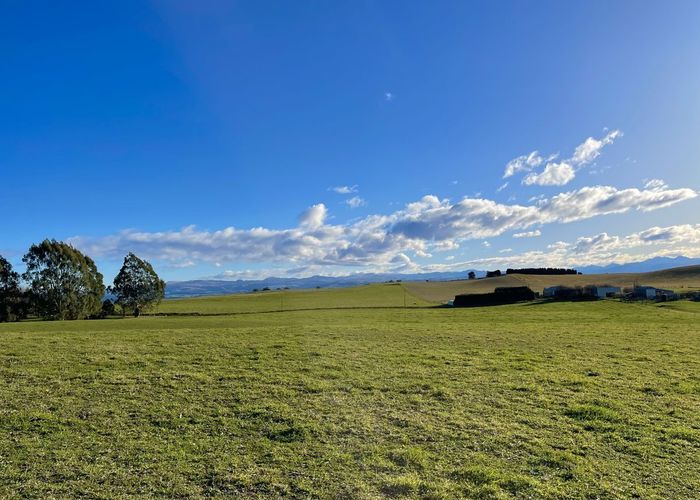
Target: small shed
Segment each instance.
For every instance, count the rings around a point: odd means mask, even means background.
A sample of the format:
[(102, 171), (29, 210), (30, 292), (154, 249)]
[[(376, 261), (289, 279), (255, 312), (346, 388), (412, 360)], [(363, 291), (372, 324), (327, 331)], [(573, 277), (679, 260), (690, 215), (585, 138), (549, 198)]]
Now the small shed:
[(612, 297), (620, 294), (622, 288), (608, 285), (590, 285), (585, 288), (585, 293), (592, 296), (599, 298), (603, 298)]
[(592, 298), (591, 296), (586, 294), (584, 288), (578, 286), (574, 287), (564, 286), (554, 286), (544, 290), (543, 296), (553, 298), (557, 300), (580, 300)]
[(553, 286), (544, 288), (543, 293), (543, 297), (547, 297), (551, 298), (557, 296), (557, 292), (560, 290), (567, 288), (569, 288), (561, 285), (556, 285), (558, 286)]
[(453, 302), (453, 307), (475, 307), (499, 305), (512, 304), (517, 302), (534, 300), (537, 295), (528, 287), (522, 286), (520, 287), (496, 287), (493, 293), (471, 294), (464, 294), (456, 295)]
[(633, 290), (632, 294), (634, 298), (648, 300), (652, 300), (656, 299), (657, 291), (656, 287), (646, 286), (635, 286)]

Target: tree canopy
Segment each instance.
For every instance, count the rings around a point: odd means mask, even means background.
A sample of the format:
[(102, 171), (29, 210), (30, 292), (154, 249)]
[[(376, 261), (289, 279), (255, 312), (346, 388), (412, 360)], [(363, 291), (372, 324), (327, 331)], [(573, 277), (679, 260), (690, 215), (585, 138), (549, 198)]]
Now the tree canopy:
[(544, 275), (574, 275), (579, 274), (576, 269), (558, 268), (525, 268), (515, 269), (509, 268), (506, 270), (506, 274), (521, 274)]
[(45, 319), (81, 319), (96, 313), (100, 310), (105, 289), (102, 275), (98, 271), (94, 261), (67, 243), (48, 239), (38, 244), (32, 245), (22, 260), (26, 265), (26, 271), (22, 276), (29, 286), (29, 292), (36, 314)]
[(165, 282), (160, 279), (150, 263), (139, 258), (134, 253), (130, 253), (125, 257), (123, 265), (114, 281), (113, 286), (109, 289), (116, 297), (116, 302), (125, 310), (131, 310), (136, 316), (141, 309), (152, 307), (158, 304), (164, 296)]
[(12, 269), (12, 266), (4, 257), (0, 256), (0, 322), (13, 321), (20, 319), (23, 315), (23, 302), (22, 293), (19, 284), (19, 274)]

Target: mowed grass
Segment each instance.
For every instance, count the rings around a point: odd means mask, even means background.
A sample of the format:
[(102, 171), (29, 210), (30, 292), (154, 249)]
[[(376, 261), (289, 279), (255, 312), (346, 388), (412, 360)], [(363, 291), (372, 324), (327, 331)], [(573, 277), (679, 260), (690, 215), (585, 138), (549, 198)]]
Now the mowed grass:
[(120, 320), (0, 324), (0, 497), (235, 497), (374, 498), (383, 496), (434, 498), (694, 498), (700, 489), (700, 304), (688, 302), (655, 306), (604, 301), (595, 303), (560, 303), (461, 309), (406, 308), (313, 310), (221, 316), (146, 317)]

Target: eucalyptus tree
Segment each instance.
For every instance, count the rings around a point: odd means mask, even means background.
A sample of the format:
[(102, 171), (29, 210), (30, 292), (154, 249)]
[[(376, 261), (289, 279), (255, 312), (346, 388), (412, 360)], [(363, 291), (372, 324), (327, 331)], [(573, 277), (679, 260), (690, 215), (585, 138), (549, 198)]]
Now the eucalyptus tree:
[(42, 242), (31, 246), (23, 258), (27, 270), (22, 276), (29, 288), (28, 292), (32, 306), (37, 315), (45, 319), (79, 319), (88, 317), (99, 312), (105, 290), (102, 273), (100, 274), (93, 260), (69, 244), (59, 241), (46, 239)]
[(19, 283), (20, 275), (14, 271), (11, 264), (4, 257), (0, 256), (0, 322), (15, 321), (21, 319), (24, 315), (24, 306), (22, 294)]
[(110, 291), (116, 296), (116, 303), (122, 307), (122, 311), (129, 311), (138, 316), (141, 310), (155, 306), (163, 299), (166, 285), (160, 278), (153, 268), (151, 264), (130, 252), (124, 259), (123, 265), (115, 279)]

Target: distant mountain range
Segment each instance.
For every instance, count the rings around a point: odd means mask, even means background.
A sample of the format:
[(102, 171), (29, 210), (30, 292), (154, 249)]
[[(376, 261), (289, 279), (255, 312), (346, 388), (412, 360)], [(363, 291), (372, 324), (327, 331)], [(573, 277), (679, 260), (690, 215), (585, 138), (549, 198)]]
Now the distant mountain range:
[[(292, 289), (346, 287), (400, 280), (405, 281), (444, 281), (466, 279), (469, 272), (474, 271), (479, 278), (485, 275), (486, 270), (467, 269), (457, 272), (440, 272), (407, 274), (395, 273), (360, 273), (341, 277), (317, 276), (302, 278), (283, 278), (271, 277), (260, 280), (231, 280), (209, 279), (167, 282), (166, 297), (170, 298), (228, 294), (248, 292), (255, 290), (285, 288)], [(683, 257), (658, 257), (640, 262), (621, 264), (613, 264), (606, 266), (589, 266), (576, 268), (584, 274), (633, 273), (650, 272), (675, 267), (700, 265), (700, 259)]]
[(638, 273), (656, 271), (676, 267), (680, 267), (696, 265), (700, 265), (700, 258), (691, 258), (680, 256), (676, 257), (658, 257), (638, 262), (623, 264), (613, 264), (606, 266), (591, 266), (576, 268), (584, 274), (629, 273)]
[[(287, 288), (294, 289), (351, 287), (366, 284), (400, 280), (407, 281), (423, 280), (440, 281), (459, 279), (466, 279), (469, 270), (463, 271), (407, 274), (391, 273), (360, 273), (341, 277), (319, 276), (314, 276), (303, 278), (285, 278), (271, 277), (260, 280), (230, 280), (208, 279), (173, 282), (168, 282), (166, 288), (166, 297), (170, 298), (196, 296), (230, 294), (265, 289)], [(481, 277), (485, 272), (474, 270)]]

